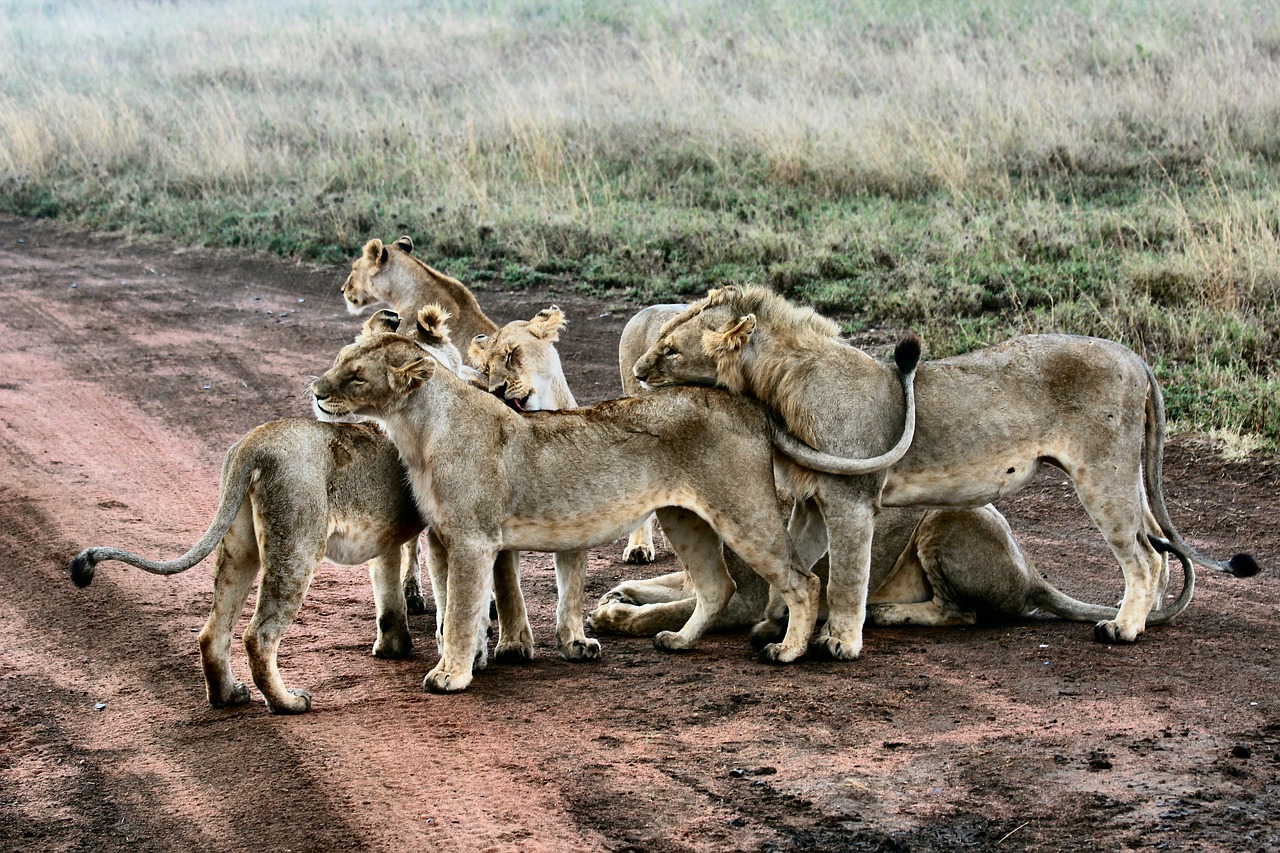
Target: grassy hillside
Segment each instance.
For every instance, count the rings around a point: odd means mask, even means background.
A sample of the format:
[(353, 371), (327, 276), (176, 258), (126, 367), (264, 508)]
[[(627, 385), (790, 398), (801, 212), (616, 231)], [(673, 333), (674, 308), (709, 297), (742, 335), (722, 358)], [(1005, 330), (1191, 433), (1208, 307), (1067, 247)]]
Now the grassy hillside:
[(761, 281), (841, 318), (851, 331), (917, 329), (933, 358), (1023, 331), (1054, 329), (1121, 339), (1156, 364), (1174, 421), (1218, 434), (1239, 446), (1280, 440), (1280, 5), (1226, 0), (1075, 2), (679, 2), (430, 2), (19, 3), (0, 0), (0, 210), (203, 244), (251, 247), (328, 262), (350, 258), (367, 238), (411, 234), (424, 258), (468, 280), (500, 277), (509, 287), (550, 277), (640, 301), (692, 296), (725, 281)]

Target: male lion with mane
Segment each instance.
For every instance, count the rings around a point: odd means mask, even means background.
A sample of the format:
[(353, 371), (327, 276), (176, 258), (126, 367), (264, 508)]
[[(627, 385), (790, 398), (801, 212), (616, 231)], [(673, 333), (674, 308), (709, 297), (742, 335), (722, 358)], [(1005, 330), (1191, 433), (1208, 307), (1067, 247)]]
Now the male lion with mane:
[[(978, 507), (1023, 487), (1046, 461), (1068, 473), (1081, 501), (1123, 568), (1126, 589), (1117, 615), (1094, 626), (1099, 641), (1132, 642), (1143, 632), (1168, 572), (1162, 550), (1241, 576), (1257, 572), (1256, 562), (1244, 553), (1224, 563), (1202, 556), (1184, 542), (1168, 516), (1160, 480), (1165, 421), (1162, 396), (1149, 367), (1129, 349), (1107, 340), (1061, 335), (1023, 336), (967, 355), (921, 365), (916, 383), (918, 398), (916, 433), (909, 451), (888, 472), (881, 491), (868, 495), (861, 475), (852, 487), (838, 465), (792, 479), (799, 499), (790, 526), (804, 565), (811, 567), (830, 545), (829, 616), (818, 645), (838, 660), (860, 655), (868, 592), (871, 534), (877, 501), (885, 506)], [(866, 451), (865, 419), (885, 395), (868, 392), (868, 379), (877, 372), (861, 352), (839, 340), (836, 324), (761, 287), (724, 287), (694, 303), (664, 325), (658, 339), (634, 365), (634, 376), (650, 385), (715, 385), (762, 400), (803, 440), (829, 454), (858, 456)]]
[[(799, 567), (777, 503), (770, 424), (758, 404), (710, 389), (689, 389), (603, 403), (582, 409), (517, 414), (503, 402), (444, 371), (411, 342), (396, 334), (369, 334), (339, 352), (333, 367), (311, 385), (317, 412), (333, 418), (355, 413), (379, 421), (405, 460), (417, 504), (445, 553), (449, 586), (441, 661), (424, 678), (424, 688), (436, 692), (460, 692), (471, 682), (477, 624), (486, 600), (494, 554), (503, 549), (561, 551), (595, 547), (617, 537), (650, 511), (658, 510), (670, 539), (693, 579), (696, 604), (682, 630), (657, 634), (654, 645), (669, 650), (691, 648), (732, 595), (733, 586), (720, 553), (720, 538), (777, 589), (790, 615), (784, 638), (762, 649), (766, 660), (789, 663), (804, 654), (814, 624), (818, 579)], [(565, 601), (559, 611), (581, 621), (584, 578), (557, 578)], [(899, 361), (909, 410), (917, 345)], [(721, 453), (733, 460), (732, 471), (725, 470)]]

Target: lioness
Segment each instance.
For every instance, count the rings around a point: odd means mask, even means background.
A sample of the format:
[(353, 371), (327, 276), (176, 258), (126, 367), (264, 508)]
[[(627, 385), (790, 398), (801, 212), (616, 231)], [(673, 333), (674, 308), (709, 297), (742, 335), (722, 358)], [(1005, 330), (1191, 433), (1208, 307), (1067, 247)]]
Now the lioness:
[[(309, 692), (285, 687), (276, 662), (281, 637), (297, 615), (321, 557), (345, 566), (368, 562), (377, 615), (377, 635), (372, 654), (381, 657), (401, 657), (412, 649), (400, 576), (401, 546), (415, 543), (423, 525), (407, 485), (407, 475), (393, 444), (373, 425), (331, 423), (287, 418), (256, 427), (228, 450), (222, 471), (219, 506), (207, 532), (185, 555), (170, 561), (153, 561), (119, 549), (94, 547), (83, 550), (71, 561), (70, 574), (77, 586), (88, 587), (101, 560), (119, 560), (156, 574), (173, 575), (193, 567), (217, 548), (212, 611), (198, 637), (208, 699), (215, 708), (250, 701), (249, 688), (234, 679), (229, 657), (233, 630), (260, 566), (262, 575), (256, 608), (243, 637), (254, 682), (272, 713), (301, 713), (310, 709)], [(531, 657), (534, 642), (519, 589), (499, 582), (499, 656)], [(415, 345), (426, 347), (446, 364), (458, 364), (461, 358), (448, 340), (442, 311), (428, 307), (419, 314)], [(399, 318), (379, 313), (365, 323), (365, 332), (399, 326)]]
[[(477, 622), (483, 610), (493, 556), (502, 548), (559, 551), (589, 548), (614, 539), (650, 511), (660, 510), (666, 532), (693, 579), (696, 601), (692, 616), (680, 631), (658, 633), (654, 644), (663, 649), (691, 648), (733, 592), (720, 552), (720, 537), (781, 593), (791, 617), (783, 640), (762, 650), (766, 660), (792, 662), (804, 654), (814, 623), (818, 578), (799, 568), (776, 501), (770, 426), (758, 404), (709, 389), (674, 391), (565, 411), (516, 414), (501, 401), (445, 372), (410, 341), (395, 334), (369, 334), (342, 350), (331, 368), (311, 388), (317, 410), (335, 418), (356, 413), (379, 421), (405, 460), (417, 503), (447, 555), (448, 587), (442, 660), (424, 678), (425, 689), (441, 692), (463, 691), (471, 681)], [(582, 602), (562, 603), (560, 612), (577, 619), (580, 634)], [(731, 471), (723, 467), (724, 455), (733, 460)]]
[[(1118, 608), (1090, 604), (1065, 595), (1040, 575), (1019, 547), (1001, 512), (988, 505), (973, 509), (923, 511), (917, 508), (884, 508), (877, 517), (872, 544), (871, 576), (866, 623), (878, 626), (945, 626), (974, 624), (980, 615), (1007, 617), (1027, 616), (1039, 611), (1070, 620), (1096, 621), (1115, 617)], [(694, 605), (683, 571), (644, 580), (625, 582), (603, 594), (587, 623), (595, 630), (644, 636), (681, 624)], [(768, 613), (769, 591), (763, 581), (726, 554), (726, 563), (737, 586), (733, 598), (711, 627), (722, 631), (752, 628), (754, 641), (766, 641), (777, 633), (780, 615)], [(1165, 623), (1180, 614), (1191, 599), (1194, 582), (1193, 564), (1184, 560), (1184, 583), (1177, 601), (1151, 614), (1149, 624)], [(820, 580), (828, 576), (825, 557), (813, 567)]]
[[(649, 347), (665, 322), (684, 310), (685, 304), (662, 304), (644, 308), (631, 317), (625, 325), (621, 334), (619, 344), (619, 371), (624, 396), (635, 396), (648, 391), (636, 378), (632, 369), (635, 363)], [(654, 516), (649, 515), (631, 532), (622, 553), (623, 562), (634, 564), (647, 564), (653, 562), (656, 556), (653, 534)]]
[(469, 345), (468, 356), (472, 366), (484, 377), (484, 383), (491, 393), (506, 401), (517, 411), (543, 411), (576, 408), (577, 403), (566, 381), (555, 345), (567, 321), (558, 306), (553, 305), (542, 310), (528, 321), (512, 321), (493, 334), (476, 336)]
[(456, 340), (469, 343), (476, 335), (492, 335), (499, 328), (483, 311), (471, 291), (459, 281), (434, 269), (413, 255), (413, 241), (407, 236), (402, 236), (389, 245), (376, 238), (368, 241), (361, 254), (352, 264), (352, 270), (341, 288), (350, 314), (358, 314), (365, 308), (377, 302), (385, 302), (402, 318), (413, 318), (424, 305), (437, 304), (451, 316), (450, 326)]
[[(1088, 514), (1098, 525), (1125, 573), (1125, 594), (1116, 617), (1098, 622), (1094, 636), (1103, 641), (1132, 642), (1142, 633), (1167, 570), (1156, 545), (1205, 565), (1243, 575), (1258, 571), (1252, 557), (1237, 554), (1228, 564), (1210, 560), (1187, 546), (1174, 528), (1164, 503), (1160, 472), (1164, 433), (1163, 399), (1149, 367), (1131, 351), (1111, 341), (1061, 335), (1024, 336), (962, 357), (927, 363), (920, 368), (918, 430), (910, 450), (889, 472), (878, 499), (886, 506), (978, 506), (1019, 489), (1046, 460), (1068, 473)], [(717, 385), (764, 400), (804, 440), (831, 453), (861, 454), (869, 443), (863, 427), (866, 408), (881, 405), (883, 381), (861, 353), (837, 340), (837, 325), (760, 287), (717, 289), (665, 324), (658, 340), (634, 366), (635, 376), (653, 386), (680, 384)], [(869, 558), (875, 494), (867, 491), (865, 474), (850, 481), (833, 465), (826, 474), (795, 477), (797, 492), (812, 499), (798, 501), (790, 527), (805, 565), (812, 565), (825, 549), (823, 523), (830, 540), (829, 618), (818, 642), (833, 658), (854, 658), (860, 653), (869, 579)]]

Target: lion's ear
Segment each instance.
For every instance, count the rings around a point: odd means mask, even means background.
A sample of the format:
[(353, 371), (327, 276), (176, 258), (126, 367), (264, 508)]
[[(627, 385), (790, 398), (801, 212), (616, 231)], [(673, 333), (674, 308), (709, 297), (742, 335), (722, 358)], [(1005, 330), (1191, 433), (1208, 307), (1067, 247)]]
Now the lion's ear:
[(363, 252), (365, 258), (370, 264), (380, 265), (385, 262), (387, 251), (381, 240), (377, 238), (373, 238), (366, 243)]
[(434, 371), (435, 360), (429, 357), (421, 357), (413, 360), (399, 367), (390, 367), (388, 371), (388, 383), (393, 392), (407, 394), (417, 389), (430, 379)]
[(474, 337), (468, 347), (468, 359), (473, 367), (479, 370), (484, 370), (488, 350), (491, 345), (491, 341), (488, 335), (481, 334)]
[(417, 318), (417, 332), (422, 344), (430, 346), (446, 346), (450, 341), (447, 322), (452, 315), (438, 304), (431, 304), (420, 309)]
[(401, 320), (399, 314), (392, 310), (383, 308), (376, 312), (367, 319), (363, 325), (361, 331), (356, 340), (360, 340), (371, 335), (390, 332), (394, 333), (398, 330)]
[(552, 342), (558, 341), (560, 331), (567, 323), (563, 313), (558, 306), (553, 305), (541, 311), (530, 320), (527, 326), (528, 332), (538, 338)]
[(412, 254), (414, 247), (412, 239), (407, 235), (402, 235), (394, 241), (393, 246), (407, 253)]
[(736, 321), (732, 321), (719, 331), (709, 330), (704, 333), (703, 340), (704, 351), (708, 354), (718, 358), (741, 350), (749, 341), (757, 322), (754, 314), (747, 314)]

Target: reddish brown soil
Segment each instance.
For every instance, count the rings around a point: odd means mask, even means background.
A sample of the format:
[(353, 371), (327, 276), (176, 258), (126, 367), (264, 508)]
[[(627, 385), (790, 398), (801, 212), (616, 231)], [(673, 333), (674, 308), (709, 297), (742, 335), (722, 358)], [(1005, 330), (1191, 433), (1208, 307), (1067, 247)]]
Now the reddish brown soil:
[[(408, 661), (373, 659), (372, 599), (364, 570), (324, 567), (281, 651), (285, 680), (314, 693), (314, 711), (300, 717), (272, 717), (260, 703), (214, 711), (205, 702), (195, 637), (210, 604), (210, 563), (168, 580), (108, 562), (85, 591), (68, 581), (67, 560), (85, 545), (120, 545), (168, 559), (196, 540), (213, 513), (223, 450), (256, 423), (308, 413), (304, 388), (357, 329), (337, 293), (343, 270), (314, 270), (259, 256), (136, 244), (73, 233), (45, 223), (0, 218), (0, 762), (0, 850), (605, 850), (609, 851), (1075, 849), (1273, 850), (1280, 846), (1280, 675), (1274, 667), (1280, 581), (1273, 572), (1246, 581), (1202, 571), (1194, 603), (1181, 619), (1126, 648), (1094, 643), (1090, 626), (1040, 619), (951, 630), (873, 630), (857, 663), (809, 661), (782, 668), (758, 664), (744, 635), (709, 636), (695, 653), (667, 656), (644, 639), (606, 637), (603, 661), (571, 665), (553, 651), (554, 579), (545, 557), (526, 557), (526, 592), (540, 647), (532, 665), (490, 665), (461, 696), (426, 695), (419, 683), (434, 661), (433, 615), (411, 618), (418, 650)], [(1228, 465), (1202, 444), (1175, 439), (1164, 469), (1172, 514), (1192, 543), (1219, 556), (1247, 548), (1269, 569), (1280, 563), (1276, 459)], [(1047, 475), (1002, 507), (1038, 566), (1067, 591), (1105, 603), (1119, 597), (1120, 573), (1059, 473)], [(561, 348), (572, 387), (584, 403), (615, 395), (617, 334), (633, 307), (580, 297), (564, 289), (478, 292), (482, 305), (501, 323), (557, 301), (573, 320)], [(589, 594), (648, 571), (619, 563), (620, 543), (593, 555)]]

